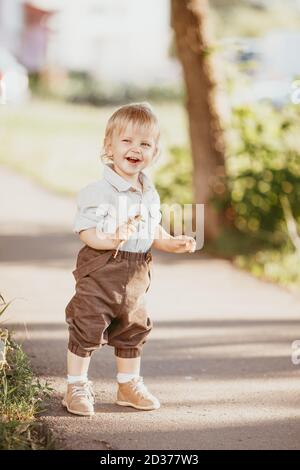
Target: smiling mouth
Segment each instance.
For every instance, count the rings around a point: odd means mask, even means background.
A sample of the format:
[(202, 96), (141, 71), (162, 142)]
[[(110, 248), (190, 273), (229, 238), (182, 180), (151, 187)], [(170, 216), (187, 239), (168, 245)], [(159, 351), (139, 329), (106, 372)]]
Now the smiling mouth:
[(127, 158), (125, 159), (131, 163), (135, 164), (141, 161), (141, 160), (135, 157), (126, 157)]

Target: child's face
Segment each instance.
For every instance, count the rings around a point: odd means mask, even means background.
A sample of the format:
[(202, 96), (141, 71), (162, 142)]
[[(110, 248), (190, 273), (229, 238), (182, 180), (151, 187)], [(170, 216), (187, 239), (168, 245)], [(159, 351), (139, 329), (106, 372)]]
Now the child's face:
[(134, 126), (130, 122), (123, 131), (119, 132), (114, 131), (110, 142), (108, 145), (108, 152), (113, 156), (114, 164), (122, 171), (127, 174), (132, 175), (138, 173), (150, 164), (157, 150), (155, 136), (152, 131), (146, 129), (141, 126)]

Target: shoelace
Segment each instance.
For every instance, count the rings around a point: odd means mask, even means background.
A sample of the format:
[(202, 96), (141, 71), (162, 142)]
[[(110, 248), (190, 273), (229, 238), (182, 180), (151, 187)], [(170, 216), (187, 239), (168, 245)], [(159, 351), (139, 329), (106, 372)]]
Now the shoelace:
[(94, 400), (95, 395), (94, 393), (91, 385), (92, 385), (90, 381), (89, 381), (87, 382), (86, 382), (81, 385), (74, 385), (73, 389), (72, 390), (72, 395), (74, 396), (83, 397), (81, 396), (86, 397), (93, 402)]
[(133, 390), (140, 394), (145, 396), (152, 397), (152, 396), (145, 385), (143, 381), (143, 377), (141, 377), (137, 380), (139, 381), (134, 382)]

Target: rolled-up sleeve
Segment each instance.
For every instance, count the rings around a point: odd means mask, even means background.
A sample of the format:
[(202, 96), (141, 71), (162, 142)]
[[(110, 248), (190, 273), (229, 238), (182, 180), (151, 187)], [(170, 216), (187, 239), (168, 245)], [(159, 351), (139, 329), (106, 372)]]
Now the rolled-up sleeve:
[(107, 210), (108, 204), (104, 203), (98, 191), (91, 185), (84, 188), (78, 193), (76, 201), (77, 205), (77, 208), (73, 225), (73, 233), (80, 233), (80, 231), (85, 230), (90, 228), (94, 228), (98, 227), (99, 231), (103, 229), (106, 215), (107, 215), (108, 209)]

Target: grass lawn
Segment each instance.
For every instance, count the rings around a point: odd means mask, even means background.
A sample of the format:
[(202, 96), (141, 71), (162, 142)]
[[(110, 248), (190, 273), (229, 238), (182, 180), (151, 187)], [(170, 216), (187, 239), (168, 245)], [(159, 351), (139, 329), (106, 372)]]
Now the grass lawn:
[[(57, 101), (43, 101), (34, 99), (27, 104), (20, 106), (1, 106), (0, 111), (0, 162), (14, 169), (32, 177), (46, 187), (62, 194), (74, 195), (79, 189), (93, 180), (100, 178), (102, 173), (102, 167), (99, 156), (106, 123), (110, 115), (116, 107), (109, 107), (99, 108), (88, 106), (68, 104)], [(168, 148), (173, 145), (187, 145), (188, 141), (185, 110), (181, 105), (170, 103), (154, 105), (161, 124), (163, 153), (160, 160), (153, 169), (157, 168), (164, 160), (167, 155)], [(150, 175), (152, 170), (149, 168)]]
[[(0, 439), (0, 450), (32, 450), (55, 449), (55, 441), (51, 431), (47, 429), (43, 423), (37, 419), (40, 413), (45, 409), (45, 405), (50, 395), (52, 390), (47, 383), (42, 383), (34, 374), (31, 368), (30, 362), (20, 345), (15, 342), (11, 337), (8, 331), (2, 328), (0, 322)], [(0, 316), (8, 304), (3, 308), (3, 304), (0, 305)]]

